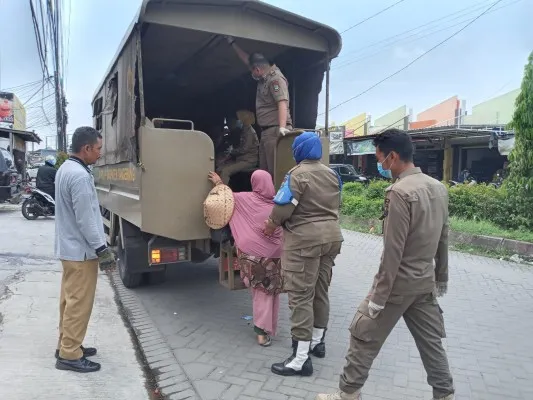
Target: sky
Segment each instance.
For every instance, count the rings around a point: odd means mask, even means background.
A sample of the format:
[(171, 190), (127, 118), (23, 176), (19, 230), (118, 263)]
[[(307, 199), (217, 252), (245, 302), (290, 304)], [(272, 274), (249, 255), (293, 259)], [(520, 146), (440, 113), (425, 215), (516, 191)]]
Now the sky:
[[(341, 123), (363, 112), (371, 114), (374, 119), (405, 104), (416, 114), (454, 95), (466, 101), (467, 109), (481, 102), (519, 87), (528, 55), (533, 49), (533, 0), (502, 0), (494, 9), (457, 35), (425, 56), (407, 69), (356, 99), (337, 108), (330, 113), (330, 121)], [(339, 57), (332, 62), (330, 98), (332, 107), (359, 94), (387, 76), (398, 70), (452, 34), (488, 8), (496, 0), (405, 0), (396, 6), (343, 34), (343, 48)], [(65, 79), (69, 118), (67, 133), (72, 133), (77, 126), (92, 125), (91, 104), (92, 97), (136, 12), (142, 0), (63, 0), (65, 4), (66, 38), (65, 60), (66, 74)], [(4, 35), (0, 49), (0, 88), (5, 89), (36, 81), (42, 78), (28, 1), (16, 0), (0, 0), (0, 22)], [(396, 0), (269, 0), (268, 3), (326, 24), (341, 32), (396, 2)], [(48, 144), (55, 145), (55, 126), (37, 115), (45, 113), (54, 118), (53, 100), (47, 99), (42, 108), (35, 106), (28, 110), (28, 119), (34, 121), (36, 132), (43, 138), (49, 135)], [(20, 100), (27, 101), (31, 94), (26, 90)], [(320, 111), (325, 110), (322, 94)]]

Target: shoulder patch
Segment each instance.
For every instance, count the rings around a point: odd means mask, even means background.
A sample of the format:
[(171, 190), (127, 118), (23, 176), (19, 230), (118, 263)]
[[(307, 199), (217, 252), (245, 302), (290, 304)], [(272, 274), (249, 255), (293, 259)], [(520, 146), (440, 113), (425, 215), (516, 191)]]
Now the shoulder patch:
[(272, 84), (272, 89), (273, 87), (274, 92), (279, 92), (280, 88), (279, 80), (274, 80), (270, 83)]
[(383, 208), (383, 212), (379, 219), (380, 220), (382, 221), (388, 216), (389, 212), (390, 199), (387, 197), (385, 197), (384, 202)]

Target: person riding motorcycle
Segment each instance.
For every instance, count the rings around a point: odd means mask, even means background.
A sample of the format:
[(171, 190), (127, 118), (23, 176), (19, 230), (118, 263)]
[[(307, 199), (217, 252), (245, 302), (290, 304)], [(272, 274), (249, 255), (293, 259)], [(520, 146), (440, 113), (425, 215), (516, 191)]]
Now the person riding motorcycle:
[(56, 158), (53, 156), (47, 156), (45, 159), (45, 163), (38, 170), (36, 178), (36, 188), (48, 194), (55, 200), (55, 178), (57, 171), (55, 167), (56, 162)]

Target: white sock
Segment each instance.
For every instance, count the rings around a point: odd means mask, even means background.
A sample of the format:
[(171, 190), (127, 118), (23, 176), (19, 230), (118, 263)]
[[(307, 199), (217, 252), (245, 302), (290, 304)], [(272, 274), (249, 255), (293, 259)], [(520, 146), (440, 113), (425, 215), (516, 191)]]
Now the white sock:
[(317, 328), (313, 328), (312, 338), (311, 345), (311, 350), (313, 350), (322, 340), (324, 333), (325, 329)]

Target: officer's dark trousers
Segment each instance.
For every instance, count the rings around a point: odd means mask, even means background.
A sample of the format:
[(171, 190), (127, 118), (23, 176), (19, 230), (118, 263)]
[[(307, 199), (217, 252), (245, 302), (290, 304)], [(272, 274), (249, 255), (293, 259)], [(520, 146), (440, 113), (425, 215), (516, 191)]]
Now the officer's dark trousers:
[(350, 394), (362, 388), (368, 377), (369, 371), (382, 346), (389, 335), (402, 316), (414, 339), (426, 371), (428, 384), (433, 387), (433, 397), (439, 399), (454, 393), (453, 381), (450, 371), (446, 354), (441, 339), (445, 337), (444, 321), (440, 307), (434, 294), (429, 294), (410, 296), (401, 296), (391, 295), (384, 309), (374, 318), (370, 317), (367, 298), (360, 304), (350, 328), (351, 337), (349, 350), (346, 358), (347, 362), (340, 379), (340, 390)]
[(322, 245), (309, 247), (297, 250), (285, 250), (282, 254), (282, 273), (284, 281), (284, 289), (288, 292), (289, 306), (291, 313), (291, 332), (293, 340), (302, 341), (311, 341), (313, 328), (327, 328), (330, 308), (328, 291), (331, 282), (334, 259), (340, 252), (342, 242), (332, 242)]

